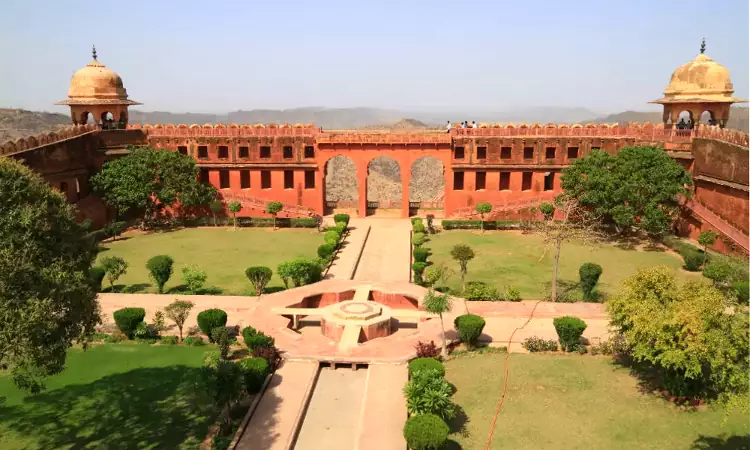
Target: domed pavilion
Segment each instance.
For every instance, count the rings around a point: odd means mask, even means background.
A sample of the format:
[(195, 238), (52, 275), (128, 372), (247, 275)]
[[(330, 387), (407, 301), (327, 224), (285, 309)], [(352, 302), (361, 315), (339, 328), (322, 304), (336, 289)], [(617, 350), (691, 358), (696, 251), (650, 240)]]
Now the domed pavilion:
[(93, 61), (74, 73), (71, 79), (68, 95), (68, 99), (57, 103), (59, 105), (70, 105), (71, 115), (74, 124), (87, 124), (90, 114), (96, 123), (104, 129), (124, 129), (128, 122), (128, 107), (132, 105), (140, 105), (140, 103), (129, 99), (121, 77), (97, 60), (96, 48), (92, 48)]
[[(733, 97), (734, 90), (728, 70), (705, 54), (705, 38), (701, 44), (700, 53), (695, 59), (681, 66), (674, 71), (662, 98), (651, 102), (664, 105), (663, 120), (666, 128), (670, 125), (680, 128), (692, 129), (695, 123), (700, 121), (702, 114), (707, 111), (710, 115), (709, 124), (724, 127), (729, 119), (730, 107), (733, 103), (741, 103), (747, 101)], [(680, 116), (684, 111), (688, 114)]]

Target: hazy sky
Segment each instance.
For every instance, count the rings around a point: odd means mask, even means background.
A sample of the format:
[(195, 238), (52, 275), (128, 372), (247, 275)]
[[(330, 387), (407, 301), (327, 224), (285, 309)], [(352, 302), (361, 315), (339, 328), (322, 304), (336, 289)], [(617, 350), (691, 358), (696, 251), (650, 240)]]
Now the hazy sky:
[(91, 60), (91, 44), (96, 44), (100, 61), (122, 76), (130, 98), (144, 103), (141, 109), (180, 112), (225, 112), (241, 109), (317, 106), (338, 107), (365, 106), (419, 110), (451, 108), (499, 111), (530, 106), (582, 106), (606, 113), (625, 109), (648, 110), (647, 101), (659, 98), (674, 69), (698, 55), (701, 37), (706, 36), (709, 56), (729, 68), (737, 96), (748, 98), (748, 0), (618, 1), (424, 1), (280, 1), (136, 1), (2, 0), (0, 7), (0, 106), (66, 112), (52, 103), (65, 99), (71, 74)]

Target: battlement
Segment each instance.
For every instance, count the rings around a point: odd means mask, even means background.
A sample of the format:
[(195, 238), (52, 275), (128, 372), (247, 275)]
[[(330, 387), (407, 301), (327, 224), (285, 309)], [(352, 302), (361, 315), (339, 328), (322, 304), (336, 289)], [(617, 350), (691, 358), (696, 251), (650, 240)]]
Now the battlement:
[(89, 133), (96, 132), (99, 128), (95, 125), (89, 124), (87, 125), (72, 125), (58, 130), (20, 138), (0, 144), (0, 155), (9, 155), (34, 149), (63, 141)]
[(163, 125), (159, 124), (155, 125), (147, 124), (142, 126), (138, 124), (128, 126), (128, 129), (144, 129), (149, 136), (156, 137), (233, 137), (256, 136), (309, 136), (321, 133), (321, 129), (312, 124), (303, 125), (299, 124), (292, 125), (288, 124), (244, 124), (240, 125), (236, 124), (225, 125), (220, 123), (215, 125), (211, 124), (200, 125), (196, 124), (187, 125), (183, 124), (175, 125), (171, 124)]

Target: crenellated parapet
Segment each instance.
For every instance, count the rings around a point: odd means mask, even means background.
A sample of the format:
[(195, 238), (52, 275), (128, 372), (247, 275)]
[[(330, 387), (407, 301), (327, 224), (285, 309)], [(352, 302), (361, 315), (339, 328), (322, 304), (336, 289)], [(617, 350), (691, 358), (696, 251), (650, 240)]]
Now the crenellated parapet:
[(171, 124), (163, 125), (159, 124), (155, 125), (148, 124), (142, 125), (130, 125), (128, 129), (144, 129), (149, 137), (243, 137), (266, 136), (311, 136), (321, 132), (320, 128), (312, 124), (280, 124), (244, 124), (240, 125), (236, 124), (225, 125), (221, 124), (189, 125), (183, 124), (175, 125)]
[(728, 129), (717, 126), (701, 126), (697, 128), (695, 136), (697, 138), (712, 139), (717, 140), (747, 148), (750, 146), (750, 137), (748, 133), (737, 130)]
[(93, 124), (86, 125), (73, 125), (53, 131), (42, 133), (35, 135), (23, 137), (8, 141), (0, 145), (0, 155), (8, 155), (31, 150), (80, 136), (89, 133), (99, 130), (97, 126)]

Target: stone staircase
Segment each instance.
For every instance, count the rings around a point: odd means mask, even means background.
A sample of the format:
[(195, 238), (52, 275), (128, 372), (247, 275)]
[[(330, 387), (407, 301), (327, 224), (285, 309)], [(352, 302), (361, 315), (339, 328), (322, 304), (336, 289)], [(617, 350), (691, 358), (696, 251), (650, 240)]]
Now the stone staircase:
[[(236, 201), (240, 202), (243, 207), (257, 209), (265, 211), (266, 207), (269, 202), (269, 200), (251, 196), (241, 193), (228, 191), (219, 193), (225, 202)], [(322, 219), (315, 211), (310, 208), (300, 205), (287, 204), (282, 202), (282, 209), (279, 214), (284, 217), (302, 218), (309, 217), (311, 218)]]
[[(492, 204), (492, 211), (485, 219), (489, 220), (497, 213), (508, 211), (512, 211), (536, 207), (543, 203), (552, 201), (553, 198), (532, 198), (534, 199), (529, 199), (497, 203)], [(465, 219), (480, 219), (480, 214), (476, 211), (475, 206), (456, 209), (453, 213), (451, 217)]]

